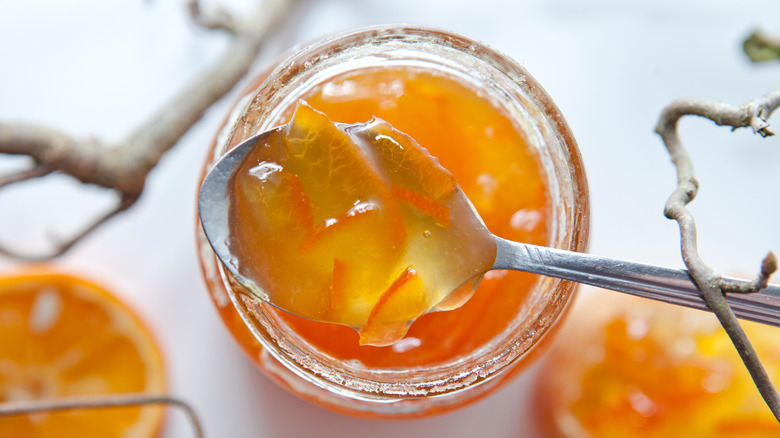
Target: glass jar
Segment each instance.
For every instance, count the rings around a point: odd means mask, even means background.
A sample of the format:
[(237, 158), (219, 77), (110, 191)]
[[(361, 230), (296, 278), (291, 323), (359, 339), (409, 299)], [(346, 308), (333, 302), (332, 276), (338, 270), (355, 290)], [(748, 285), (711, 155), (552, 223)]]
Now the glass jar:
[[(416, 27), (391, 25), (367, 28), (333, 36), (296, 51), (259, 77), (251, 86), (252, 91), (236, 106), (206, 160), (204, 171), (226, 151), (250, 136), (283, 123), (300, 97), (313, 88), (352, 71), (389, 67), (412, 68), (456, 78), (499, 107), (523, 137), (538, 163), (549, 202), (546, 228), (548, 246), (575, 251), (584, 251), (587, 243), (589, 212), (586, 181), (579, 153), (570, 130), (556, 106), (538, 83), (514, 61), (476, 41), (444, 31)], [(323, 406), (345, 413), (370, 417), (401, 418), (428, 415), (461, 406), (486, 394), (523, 368), (538, 351), (564, 310), (574, 290), (573, 283), (550, 278), (538, 278), (506, 328), (487, 342), (467, 354), (423, 366), (405, 367), (373, 367), (354, 360), (341, 360), (321, 350), (301, 336), (269, 305), (259, 302), (243, 291), (217, 260), (198, 226), (200, 261), (211, 296), (224, 322), (247, 354), (269, 376), (295, 394)]]
[[(573, 314), (563, 325), (560, 339), (545, 358), (533, 390), (533, 414), (543, 436), (552, 438), (631, 437), (654, 438), (674, 436), (720, 438), (730, 437), (753, 438), (780, 437), (780, 425), (760, 395), (728, 336), (712, 313), (650, 301), (638, 297), (591, 288), (584, 300), (578, 300)], [(780, 383), (780, 328), (743, 320), (742, 325), (772, 381)]]

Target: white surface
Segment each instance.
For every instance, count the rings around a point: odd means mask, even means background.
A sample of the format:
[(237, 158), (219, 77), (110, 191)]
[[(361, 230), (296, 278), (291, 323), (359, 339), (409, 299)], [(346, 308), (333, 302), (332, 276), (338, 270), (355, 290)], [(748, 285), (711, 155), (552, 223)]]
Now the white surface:
[[(707, 0), (599, 1), (562, 0), (542, 1), (483, 0), (479, 2), (334, 0), (304, 3), (265, 48), (257, 64), (258, 70), (289, 46), (349, 27), (375, 23), (406, 22), (437, 26), (479, 39), (523, 62), (555, 99), (578, 139), (588, 172), (592, 199), (591, 253), (681, 267), (676, 225), (662, 216), (663, 203), (675, 184), (674, 170), (653, 128), (662, 107), (677, 97), (695, 96), (738, 104), (780, 86), (780, 63), (751, 66), (740, 51), (741, 40), (757, 25), (780, 32), (780, 2)], [(210, 139), (232, 100), (227, 98), (211, 109), (152, 173), (140, 203), (102, 228), (57, 262), (57, 266), (94, 278), (133, 304), (156, 331), (167, 359), (171, 392), (192, 402), (203, 418), (208, 437), (340, 437), (479, 436), (502, 437), (534, 436), (528, 412), (528, 389), (532, 376), (521, 378), (477, 404), (444, 416), (405, 422), (377, 422), (346, 417), (312, 406), (281, 390), (255, 370), (227, 334), (210, 303), (197, 266), (193, 237), (195, 193), (200, 164)], [(0, 119), (33, 121), (57, 127), (75, 136), (93, 135), (112, 142), (122, 138), (226, 47), (227, 37), (195, 29), (187, 20), (180, 1), (78, 1), (6, 0), (0, 3)], [(684, 120), (681, 132), (693, 155), (703, 190), (692, 206), (699, 222), (701, 254), (715, 267), (730, 273), (752, 273), (768, 249), (780, 250), (780, 234), (776, 227), (780, 211), (780, 139), (759, 140), (747, 130), (732, 133), (707, 121)], [(64, 178), (49, 178), (36, 188), (22, 187), (0, 191), (0, 242), (32, 244), (48, 230), (68, 231), (85, 205), (105, 205), (107, 199), (89, 191), (90, 204), (67, 199), (81, 192)], [(166, 437), (190, 437), (179, 415), (173, 414)], [(27, 208), (37, 202), (52, 213), (45, 227)], [(0, 258), (0, 270), (11, 271), (22, 264)], [(0, 171), (22, 161), (0, 157)]]

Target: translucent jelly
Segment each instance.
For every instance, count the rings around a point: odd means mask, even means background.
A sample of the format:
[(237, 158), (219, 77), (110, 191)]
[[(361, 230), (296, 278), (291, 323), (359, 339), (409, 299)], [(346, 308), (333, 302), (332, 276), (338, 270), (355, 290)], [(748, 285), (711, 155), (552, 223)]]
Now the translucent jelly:
[[(491, 232), (503, 238), (539, 245), (549, 244), (551, 233), (548, 229), (552, 207), (543, 169), (535, 152), (527, 145), (524, 132), (515, 125), (503, 107), (458, 78), (425, 69), (403, 66), (383, 66), (353, 70), (328, 79), (306, 91), (300, 97), (333, 120), (348, 123), (361, 123), (376, 117), (385, 120), (420, 143), (452, 174)], [(358, 333), (350, 327), (304, 319), (268, 306), (262, 306), (315, 350), (336, 360), (361, 364), (372, 369), (402, 369), (435, 366), (473, 354), (506, 331), (534, 302), (529, 296), (537, 281), (537, 276), (522, 272), (490, 271), (480, 282), (475, 293), (464, 305), (451, 311), (426, 313), (418, 318), (401, 341), (386, 347), (361, 345)], [(219, 283), (211, 283), (223, 319), (250, 357), (258, 358), (260, 347), (233, 307), (222, 304), (227, 298), (219, 298)], [(229, 149), (258, 131), (252, 126), (255, 122), (251, 109), (236, 125), (225, 146)], [(270, 126), (285, 124), (293, 117), (291, 111), (282, 113)]]
[(255, 147), (246, 157), (233, 176), (231, 207), (231, 250), (239, 260), (241, 273), (261, 286), (270, 301), (281, 308), (306, 318), (346, 325), (359, 329), (361, 345), (390, 345), (401, 339), (414, 319), (431, 310), (448, 310), (459, 307), (472, 295), (480, 277), (492, 266), (496, 252), (494, 240), (450, 173), (410, 137), (379, 118), (360, 124), (335, 124), (324, 114), (301, 102), (286, 127)]

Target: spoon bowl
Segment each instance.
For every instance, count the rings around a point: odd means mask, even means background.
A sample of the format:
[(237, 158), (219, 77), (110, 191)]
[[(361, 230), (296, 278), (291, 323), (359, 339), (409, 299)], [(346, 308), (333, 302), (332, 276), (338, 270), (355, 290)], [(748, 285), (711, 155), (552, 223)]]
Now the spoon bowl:
[(229, 187), (231, 177), (248, 152), (258, 144), (263, 142), (282, 130), (281, 126), (253, 136), (242, 142), (221, 157), (209, 171), (203, 179), (198, 198), (198, 212), (204, 233), (218, 258), (223, 265), (230, 273), (236, 281), (258, 298), (282, 310), (288, 311), (271, 302), (267, 294), (253, 281), (242, 274), (239, 269), (239, 261), (231, 252), (229, 244), (230, 240), (229, 211), (230, 196)]

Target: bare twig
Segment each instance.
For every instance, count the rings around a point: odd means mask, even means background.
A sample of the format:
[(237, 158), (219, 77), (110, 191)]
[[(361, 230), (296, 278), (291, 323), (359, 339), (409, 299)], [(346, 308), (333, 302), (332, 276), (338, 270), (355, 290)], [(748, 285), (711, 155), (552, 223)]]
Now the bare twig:
[[(51, 252), (47, 253), (43, 258), (53, 258), (63, 254), (87, 235), (91, 233), (101, 225), (119, 213), (124, 211), (131, 206), (135, 199), (122, 202), (113, 209), (106, 212), (101, 216), (97, 218), (66, 240), (53, 244), (53, 248)], [(13, 252), (5, 247), (0, 246), (0, 254), (12, 257), (21, 260), (40, 260), (42, 257), (34, 255), (23, 254), (18, 252)]]
[[(36, 165), (34, 167), (14, 173), (6, 175), (0, 175), (0, 189), (4, 186), (19, 182), (44, 176), (52, 172), (52, 170), (42, 165)], [(1, 123), (0, 125), (0, 133), (2, 129)]]
[(719, 125), (727, 125), (735, 129), (749, 126), (756, 133), (765, 137), (773, 135), (766, 120), (780, 104), (780, 88), (739, 107), (697, 99), (682, 99), (673, 102), (664, 109), (655, 130), (662, 138), (677, 169), (679, 185), (669, 198), (665, 208), (665, 216), (678, 222), (681, 235), (681, 249), (684, 262), (710, 308), (714, 312), (738, 351), (759, 391), (776, 418), (780, 421), (780, 397), (743, 330), (725, 299), (725, 294), (731, 292), (756, 292), (766, 286), (769, 277), (777, 268), (777, 258), (770, 252), (763, 261), (760, 272), (753, 282), (735, 281), (723, 281), (722, 276), (707, 265), (698, 254), (696, 228), (693, 216), (686, 207), (696, 196), (699, 185), (694, 173), (692, 162), (677, 133), (677, 123), (684, 115), (695, 115), (707, 118)]
[(56, 246), (47, 254), (28, 254), (7, 248), (0, 249), (1, 253), (24, 259), (47, 259), (60, 255), (108, 219), (132, 206), (142, 193), (146, 177), (164, 153), (174, 146), (187, 130), (198, 121), (209, 107), (230, 91), (247, 72), (266, 38), (291, 7), (293, 0), (265, 0), (255, 13), (245, 16), (243, 20), (234, 19), (221, 9), (216, 16), (205, 15), (195, 0), (188, 4), (190, 12), (198, 23), (208, 27), (226, 30), (235, 36), (227, 52), (206, 71), (121, 142), (111, 146), (96, 140), (80, 140), (48, 127), (19, 123), (0, 122), (0, 153), (28, 155), (36, 161), (36, 171), (25, 170), (15, 174), (0, 176), (0, 189), (19, 181), (42, 175), (45, 168), (47, 172), (60, 172), (70, 175), (85, 184), (92, 184), (116, 191), (120, 198), (119, 206), (71, 238)]
[(111, 394), (102, 396), (76, 397), (48, 400), (42, 400), (19, 402), (10, 402), (0, 403), (0, 417), (4, 416), (19, 415), (66, 410), (95, 409), (103, 408), (136, 406), (154, 404), (165, 404), (174, 406), (183, 410), (192, 429), (195, 437), (200, 438), (204, 437), (202, 426), (194, 409), (185, 401), (171, 397), (141, 394)]
[(211, 12), (207, 14), (203, 12), (202, 8), (198, 0), (188, 0), (187, 5), (193, 21), (203, 28), (223, 30), (235, 35), (239, 33), (240, 29), (233, 16), (219, 5), (215, 5)]
[(743, 44), (743, 49), (752, 62), (762, 62), (780, 59), (780, 36), (775, 35), (771, 35), (761, 30), (757, 30), (746, 39)]

